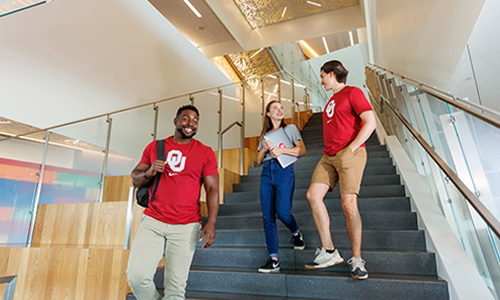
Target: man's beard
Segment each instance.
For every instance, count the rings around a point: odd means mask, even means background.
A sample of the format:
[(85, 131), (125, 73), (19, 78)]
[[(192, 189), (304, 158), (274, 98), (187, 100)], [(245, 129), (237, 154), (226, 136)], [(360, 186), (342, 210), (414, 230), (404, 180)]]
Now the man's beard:
[(196, 131), (193, 130), (191, 135), (189, 135), (189, 136), (185, 134), (182, 127), (178, 127), (176, 128), (179, 133), (180, 133), (182, 138), (184, 139), (188, 139), (193, 137), (194, 135), (195, 137)]

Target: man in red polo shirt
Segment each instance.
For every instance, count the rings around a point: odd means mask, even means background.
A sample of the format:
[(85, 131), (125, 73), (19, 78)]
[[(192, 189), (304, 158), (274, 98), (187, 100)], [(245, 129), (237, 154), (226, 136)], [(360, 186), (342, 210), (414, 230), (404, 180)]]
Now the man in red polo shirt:
[(365, 267), (365, 262), (361, 257), (362, 222), (357, 205), (357, 198), (364, 169), (366, 164), (367, 156), (364, 143), (376, 128), (376, 123), (373, 111), (362, 91), (358, 88), (345, 85), (348, 72), (339, 61), (333, 60), (324, 64), (321, 69), (322, 84), (327, 91), (332, 90), (334, 94), (326, 105), (323, 114), (324, 155), (318, 163), (313, 175), (307, 194), (307, 198), (310, 204), (314, 220), (321, 239), (322, 246), (317, 253), (314, 261), (305, 265), (309, 269), (319, 269), (329, 267), (344, 262), (338, 250), (334, 247), (330, 231), (330, 221), (328, 211), (323, 200), (327, 192), (332, 189), (340, 182), (340, 188), (341, 202), (345, 217), (347, 230), (351, 242), (353, 257), (347, 261), (351, 267), (351, 277), (355, 279), (368, 279), (368, 273)]
[(215, 227), (219, 204), (219, 179), (216, 159), (213, 150), (192, 137), (197, 133), (199, 117), (198, 109), (191, 105), (186, 105), (178, 109), (174, 123), (176, 127), (175, 134), (165, 140), (165, 162), (157, 159), (156, 140), (147, 145), (140, 162), (131, 173), (134, 186), (138, 187), (143, 186), (155, 177), (157, 173), (161, 174), (156, 194), (141, 218), (141, 224), (131, 249), (127, 271), (128, 282), (137, 299), (157, 300), (161, 298), (152, 280), (159, 262), (165, 255), (165, 278), (164, 283), (165, 299), (185, 299), (185, 289), (189, 271), (198, 239), (201, 218), (199, 198), (202, 182), (205, 188), (208, 211), (208, 220), (202, 231), (199, 241), (205, 240), (203, 248), (209, 247), (215, 240)]

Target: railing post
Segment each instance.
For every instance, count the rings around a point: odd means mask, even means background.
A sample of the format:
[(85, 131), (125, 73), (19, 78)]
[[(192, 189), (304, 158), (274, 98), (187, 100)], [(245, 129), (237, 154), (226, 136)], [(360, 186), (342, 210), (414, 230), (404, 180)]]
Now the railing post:
[(134, 199), (134, 192), (135, 188), (131, 186), (129, 189), (127, 208), (126, 221), (126, 223), (124, 245), (123, 249), (129, 249), (130, 247), (131, 233), (133, 217)]
[(3, 300), (12, 300), (14, 299), (14, 295), (17, 278), (17, 275), (13, 276), (6, 276), (0, 277), (0, 284), (4, 283), (6, 284), (4, 293)]
[(218, 163), (218, 167), (221, 168), (222, 168), (222, 152), (223, 144), (222, 125), (222, 103), (223, 97), (222, 90), (220, 89), (218, 89), (219, 97), (219, 110), (218, 112), (219, 116), (218, 135), (219, 133), (218, 153), (219, 160)]
[(154, 114), (154, 127), (152, 135), (153, 136), (153, 140), (155, 140), (157, 139), (157, 135), (158, 121), (159, 107), (155, 104), (154, 103), (153, 110), (155, 111)]
[(265, 101), (264, 84), (263, 78), (261, 75), (260, 79), (261, 83), (261, 109), (262, 121), (264, 121), (265, 117)]
[(108, 128), (107, 132), (106, 143), (104, 151), (105, 155), (104, 156), (101, 174), (99, 192), (99, 197), (98, 202), (102, 202), (103, 201), (103, 197), (104, 183), (106, 174), (108, 157), (109, 151), (110, 138), (111, 134), (112, 122), (112, 118), (109, 117), (109, 114), (106, 121), (108, 124)]
[(192, 106), (193, 105), (194, 107), (194, 102), (195, 98), (191, 93), (189, 96), (189, 100)]
[(242, 107), (242, 122), (241, 131), (240, 136), (241, 134), (240, 147), (240, 175), (244, 176), (244, 154), (245, 134), (245, 116), (246, 112), (245, 101), (245, 88), (244, 84), (241, 85), (242, 89), (242, 93), (241, 91), (242, 99), (241, 103)]
[[(296, 109), (295, 108), (296, 103), (295, 98), (295, 92), (294, 88), (295, 86), (294, 82), (294, 78), (291, 79), (292, 97), (292, 123), (295, 124)], [(300, 126), (299, 129), (300, 131)]]
[(27, 247), (31, 247), (34, 229), (36, 221), (42, 185), (43, 183), (44, 172), (50, 137), (50, 132), (46, 132), (44, 148), (43, 153), (42, 164), (38, 176), (38, 180), (36, 188), (35, 197), (34, 203), (31, 210), (31, 220), (27, 239), (26, 244)]
[(278, 87), (278, 100), (281, 104), (281, 79), (279, 74), (277, 75)]

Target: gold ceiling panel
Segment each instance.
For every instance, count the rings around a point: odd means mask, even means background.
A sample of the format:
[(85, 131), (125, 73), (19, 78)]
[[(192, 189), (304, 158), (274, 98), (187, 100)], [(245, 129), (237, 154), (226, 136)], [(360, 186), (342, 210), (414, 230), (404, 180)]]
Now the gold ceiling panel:
[(267, 49), (263, 49), (262, 51), (257, 50), (249, 51), (226, 55), (226, 57), (233, 66), (239, 75), (243, 80), (253, 77), (257, 76), (261, 76), (274, 73), (280, 71), (270, 55)]
[(275, 73), (280, 71), (267, 49), (257, 50), (243, 52), (231, 54), (225, 56), (234, 69), (242, 80), (246, 82), (250, 89), (254, 91), (256, 94), (260, 93), (261, 86), (258, 83), (259, 77), (262, 76)]
[(313, 0), (309, 1), (303, 0), (234, 0), (234, 1), (253, 29), (258, 28), (311, 15), (353, 6), (359, 5), (359, 0)]

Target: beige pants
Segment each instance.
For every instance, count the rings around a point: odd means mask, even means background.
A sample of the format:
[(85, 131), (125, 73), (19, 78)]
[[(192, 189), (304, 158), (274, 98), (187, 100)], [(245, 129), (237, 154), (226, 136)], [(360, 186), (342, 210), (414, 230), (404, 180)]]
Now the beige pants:
[(165, 256), (165, 265), (164, 288), (165, 293), (164, 300), (185, 299), (185, 290), (189, 271), (196, 246), (200, 228), (200, 223), (193, 223), (182, 225), (177, 225), (167, 224), (145, 215), (141, 216), (141, 224), (137, 233), (131, 249), (128, 263), (127, 274), (128, 282), (135, 296), (139, 300), (158, 300), (162, 298), (156, 289), (153, 280), (155, 272), (162, 257)]

